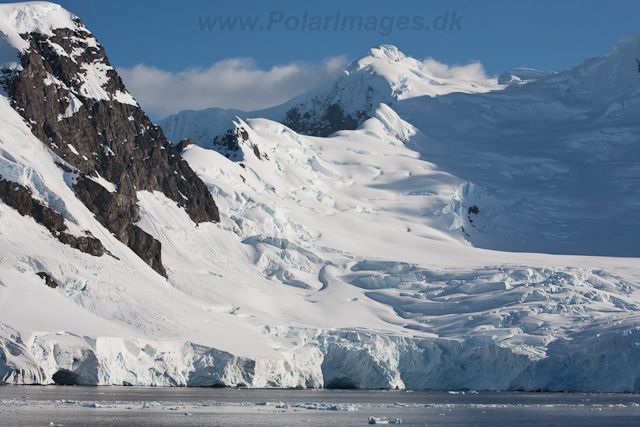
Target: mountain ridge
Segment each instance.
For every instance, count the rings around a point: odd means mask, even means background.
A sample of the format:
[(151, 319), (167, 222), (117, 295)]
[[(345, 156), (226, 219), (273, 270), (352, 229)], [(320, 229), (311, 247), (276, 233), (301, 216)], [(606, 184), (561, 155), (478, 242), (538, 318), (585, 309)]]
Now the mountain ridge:
[[(327, 136), (336, 131), (355, 129), (374, 114), (379, 104), (392, 105), (399, 100), (419, 96), (437, 96), (459, 91), (472, 93), (503, 89), (497, 83), (497, 79), (487, 78), (476, 81), (458, 77), (436, 77), (422, 62), (406, 56), (393, 45), (381, 45), (371, 49), (362, 57), (351, 62), (337, 81), (326, 83), (277, 106), (250, 112), (232, 109), (226, 110), (215, 108), (197, 111), (184, 111), (161, 120), (157, 123), (166, 130), (170, 140), (179, 141), (184, 138), (192, 139), (201, 146), (211, 147), (214, 139), (227, 131), (231, 121), (237, 116), (243, 119), (261, 117), (279, 121), (299, 133), (315, 136)], [(197, 133), (186, 131), (197, 128)]]
[[(159, 273), (166, 274), (161, 259), (161, 245), (134, 224), (138, 219), (136, 194), (137, 189), (160, 190), (177, 202), (185, 205), (196, 222), (218, 220), (217, 209), (206, 189), (183, 161), (179, 161), (179, 153), (165, 140), (161, 129), (153, 125), (124, 86), (120, 78), (110, 65), (103, 49), (78, 18), (56, 5), (36, 2), (14, 9), (9, 5), (4, 5), (5, 24), (0, 28), (19, 52), (20, 65), (4, 78), (3, 85), (15, 109), (32, 125), (32, 132), (78, 174), (73, 186), (79, 198), (95, 213), (97, 218)], [(105, 181), (114, 185), (107, 189), (100, 183)], [(175, 180), (174, 172), (178, 175), (189, 179)]]

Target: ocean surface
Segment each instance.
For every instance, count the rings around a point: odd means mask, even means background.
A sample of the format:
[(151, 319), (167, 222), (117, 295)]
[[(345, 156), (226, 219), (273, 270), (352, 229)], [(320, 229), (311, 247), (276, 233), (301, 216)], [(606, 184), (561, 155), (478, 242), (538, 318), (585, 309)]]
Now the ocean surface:
[(629, 426), (640, 425), (640, 394), (572, 393), (479, 392), (415, 391), (323, 390), (269, 390), (186, 388), (84, 387), (50, 386), (0, 386), (0, 426), (233, 426), (367, 426), (369, 416), (393, 420), (400, 419), (405, 426), (555, 426), (563, 427), (584, 426)]

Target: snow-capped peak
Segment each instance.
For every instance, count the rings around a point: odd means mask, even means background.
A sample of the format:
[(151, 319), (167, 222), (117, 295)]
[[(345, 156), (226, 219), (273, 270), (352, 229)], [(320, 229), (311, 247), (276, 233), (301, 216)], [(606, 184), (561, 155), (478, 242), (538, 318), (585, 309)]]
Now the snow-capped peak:
[(377, 47), (370, 49), (366, 55), (355, 61), (350, 64), (345, 71), (349, 74), (369, 66), (373, 66), (373, 71), (382, 72), (380, 68), (381, 64), (387, 64), (393, 66), (403, 66), (409, 69), (412, 69), (421, 73), (425, 73), (425, 76), (434, 77), (431, 73), (426, 70), (422, 62), (413, 58), (408, 57), (395, 46), (391, 45), (381, 45)]
[(434, 96), (457, 92), (473, 93), (499, 89), (496, 78), (485, 78), (475, 79), (444, 76), (439, 76), (427, 67), (424, 62), (406, 55), (393, 45), (381, 45), (369, 50), (367, 54), (361, 58), (352, 62), (345, 70), (345, 75), (337, 84), (344, 89), (350, 87), (362, 89), (362, 86), (369, 86), (368, 92), (374, 91), (373, 97), (381, 96), (380, 102), (373, 102), (371, 106), (375, 109), (379, 103), (391, 104), (397, 101), (418, 96)]
[(383, 44), (375, 48), (369, 49), (368, 56), (376, 58), (388, 59), (389, 61), (396, 62), (403, 61), (407, 59), (406, 55), (403, 54), (396, 46)]
[(28, 42), (21, 38), (19, 34), (32, 33), (39, 33), (45, 35), (53, 35), (53, 30), (61, 28), (69, 28), (73, 30), (78, 30), (81, 26), (83, 31), (87, 31), (85, 27), (80, 24), (79, 18), (75, 15), (61, 7), (60, 5), (48, 2), (28, 2), (24, 3), (13, 3), (0, 5), (0, 30), (3, 34), (1, 44), (8, 43), (15, 48), (22, 50), (29, 46)]
[[(360, 125), (368, 118), (372, 117), (381, 104), (392, 106), (402, 100), (424, 96), (434, 97), (455, 92), (474, 93), (482, 93), (505, 88), (505, 85), (498, 85), (497, 79), (483, 77), (480, 72), (477, 78), (471, 78), (467, 75), (444, 72), (439, 76), (430, 70), (423, 62), (402, 53), (397, 47), (389, 45), (381, 45), (370, 50), (366, 55), (348, 65), (343, 76), (330, 88), (320, 87), (287, 103), (287, 110), (283, 123), (296, 131), (311, 135), (326, 136), (338, 130), (353, 129)], [(437, 65), (441, 70), (451, 68), (432, 60), (428, 61), (433, 65)]]
[(584, 99), (591, 99), (597, 103), (607, 105), (611, 102), (616, 103), (621, 100), (636, 96), (640, 93), (640, 31), (618, 40), (609, 51), (600, 56), (587, 59), (577, 66), (566, 70), (557, 75), (541, 80), (540, 83), (555, 87), (562, 87), (569, 93), (576, 95)]
[[(73, 116), (78, 110), (82, 102), (78, 97), (82, 97), (95, 100), (110, 100), (134, 106), (138, 105), (134, 98), (128, 93), (124, 87), (113, 90), (107, 88), (115, 71), (108, 62), (101, 46), (76, 15), (53, 3), (45, 2), (28, 2), (0, 5), (0, 70), (9, 70), (20, 71), (22, 66), (18, 61), (30, 52), (35, 43), (41, 43), (63, 62), (76, 69), (77, 78), (64, 82), (51, 75), (47, 75), (46, 80), (47, 84), (53, 84), (59, 89), (71, 92), (67, 100), (69, 107), (64, 113), (59, 115), (60, 120)], [(40, 36), (28, 36), (34, 34)]]
[(640, 46), (640, 31), (635, 33), (631, 34), (620, 39), (615, 42), (612, 51), (623, 51), (627, 49), (632, 48), (637, 53)]

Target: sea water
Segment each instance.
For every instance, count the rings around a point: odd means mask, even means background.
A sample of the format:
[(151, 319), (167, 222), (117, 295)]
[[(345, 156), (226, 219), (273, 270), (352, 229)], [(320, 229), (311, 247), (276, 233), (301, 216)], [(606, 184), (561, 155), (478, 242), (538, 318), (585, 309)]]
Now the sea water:
[(544, 393), (468, 391), (344, 390), (277, 390), (190, 388), (87, 387), (46, 386), (0, 386), (0, 426), (288, 426), (368, 426), (368, 416), (385, 417), (390, 420), (400, 419), (405, 426), (555, 426), (563, 427), (584, 426), (629, 426), (640, 425), (640, 395), (631, 394), (575, 393)]

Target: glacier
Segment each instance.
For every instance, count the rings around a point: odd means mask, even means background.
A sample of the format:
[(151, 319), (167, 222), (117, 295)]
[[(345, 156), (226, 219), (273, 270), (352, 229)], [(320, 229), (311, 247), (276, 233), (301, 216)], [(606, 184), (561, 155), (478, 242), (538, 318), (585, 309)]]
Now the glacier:
[[(60, 168), (65, 162), (37, 138), (3, 91), (0, 101), (0, 176), (30, 189), (34, 198), (62, 215), (71, 234), (97, 237), (109, 253), (95, 257), (63, 244), (33, 219), (0, 202), (0, 383), (45, 384), (409, 389), (554, 390), (640, 392), (640, 288), (639, 237), (638, 93), (640, 37), (636, 34), (617, 42), (612, 51), (558, 74), (515, 68), (499, 78), (476, 82), (438, 79), (422, 64), (389, 45), (376, 48), (351, 64), (334, 88), (324, 86), (263, 114), (226, 111), (185, 112), (165, 122), (172, 142), (191, 137), (197, 144), (184, 146), (181, 155), (212, 195), (220, 211), (220, 221), (195, 223), (184, 208), (159, 191), (138, 191), (138, 227), (162, 244), (163, 278), (107, 229), (74, 194), (75, 173)], [(19, 73), (14, 54), (25, 48), (19, 33), (76, 27), (74, 15), (46, 1), (0, 6), (1, 68)], [(326, 105), (339, 103), (346, 112), (366, 111), (356, 129), (336, 131), (325, 137), (306, 135), (279, 122), (290, 107), (311, 108), (319, 98)], [(104, 99), (103, 69), (88, 70), (82, 97)], [(212, 139), (229, 128), (240, 155), (232, 158), (213, 149)], [(99, 174), (91, 178), (111, 193), (118, 188)], [(124, 91), (111, 101), (133, 105), (136, 101)], [(47, 287), (42, 272), (59, 285)]]

